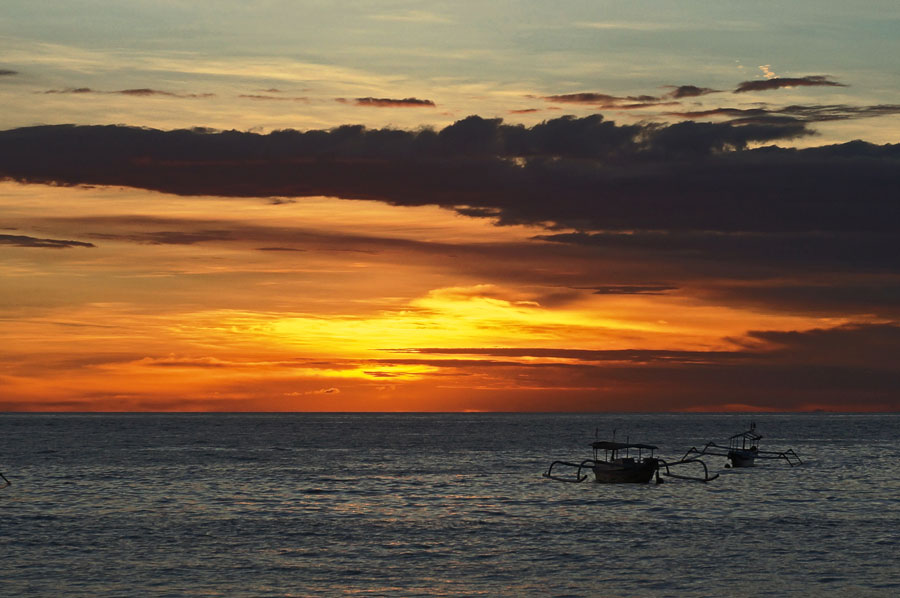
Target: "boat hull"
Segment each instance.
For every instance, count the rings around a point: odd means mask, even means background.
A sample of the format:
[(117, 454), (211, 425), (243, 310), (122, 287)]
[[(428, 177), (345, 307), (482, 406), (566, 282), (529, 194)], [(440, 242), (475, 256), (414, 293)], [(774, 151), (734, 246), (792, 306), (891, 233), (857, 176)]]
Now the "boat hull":
[(728, 458), (731, 462), (732, 466), (736, 468), (743, 467), (751, 467), (755, 466), (756, 453), (751, 451), (737, 450), (731, 450), (728, 454)]
[(652, 479), (658, 468), (658, 461), (655, 459), (646, 459), (638, 463), (618, 463), (598, 462), (592, 467), (595, 477), (595, 482), (600, 483), (647, 483)]

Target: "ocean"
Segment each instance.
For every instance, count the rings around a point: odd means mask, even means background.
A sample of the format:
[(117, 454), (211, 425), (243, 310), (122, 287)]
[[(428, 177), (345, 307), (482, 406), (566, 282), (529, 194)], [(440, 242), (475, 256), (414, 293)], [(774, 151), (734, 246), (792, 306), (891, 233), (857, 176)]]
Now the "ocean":
[[(0, 469), (13, 484), (0, 490), (0, 597), (234, 596), (640, 596), (900, 596), (900, 414), (6, 414), (0, 414)], [(541, 477), (552, 461), (588, 459), (594, 437), (656, 444), (662, 457), (671, 460), (711, 440), (723, 443), (755, 421), (763, 450), (795, 449), (804, 463), (796, 468), (780, 461), (763, 461), (755, 468), (727, 469), (724, 457), (706, 457), (709, 468), (721, 477), (707, 484), (678, 480), (642, 485), (565, 484)]]

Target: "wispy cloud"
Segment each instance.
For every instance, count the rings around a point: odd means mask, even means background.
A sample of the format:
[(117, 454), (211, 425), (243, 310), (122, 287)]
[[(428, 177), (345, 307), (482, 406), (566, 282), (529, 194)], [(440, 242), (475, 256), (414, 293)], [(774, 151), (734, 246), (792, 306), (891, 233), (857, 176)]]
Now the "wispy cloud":
[(783, 88), (804, 87), (847, 87), (847, 85), (831, 80), (829, 76), (825, 75), (811, 75), (806, 77), (794, 78), (773, 77), (762, 80), (754, 80), (741, 82), (734, 91), (734, 93), (741, 93), (755, 91), (763, 91), (774, 90)]
[(662, 294), (670, 291), (677, 290), (678, 287), (667, 285), (606, 285), (608, 286), (595, 287), (591, 289), (594, 294), (605, 295), (634, 295), (638, 294), (647, 295)]
[(446, 24), (453, 23), (453, 20), (446, 16), (433, 12), (417, 10), (404, 11), (406, 12), (378, 14), (369, 16), (370, 19), (380, 21), (387, 21), (405, 23), (421, 23)]
[(298, 97), (284, 96), (279, 96), (256, 94), (240, 94), (238, 98), (248, 99), (258, 101), (271, 101), (294, 102), (308, 103), (310, 98), (303, 96)]
[(113, 94), (137, 97), (147, 97), (156, 96), (180, 98), (210, 98), (216, 95), (212, 93), (179, 93), (161, 90), (146, 88), (139, 88), (110, 91), (95, 90), (87, 87), (76, 88), (54, 89), (43, 91), (44, 94), (90, 94), (94, 93), (99, 94)]
[(650, 32), (680, 30), (689, 28), (682, 23), (671, 23), (644, 21), (593, 21), (591, 22), (578, 22), (574, 24), (577, 28), (594, 29), (604, 31), (617, 31)]
[(629, 96), (615, 96), (602, 93), (588, 92), (575, 93), (546, 96), (545, 100), (556, 103), (579, 104), (586, 104), (594, 106), (600, 109), (609, 109), (626, 110), (646, 108), (655, 106), (676, 104), (676, 102), (668, 102), (666, 98), (647, 95)]
[(0, 234), (0, 245), (34, 248), (45, 248), (58, 249), (78, 247), (91, 248), (96, 246), (91, 243), (69, 240), (63, 240), (42, 238), (20, 235), (14, 235)]
[(700, 110), (668, 113), (668, 115), (689, 119), (695, 119), (716, 116), (727, 117), (733, 124), (792, 122), (822, 122), (880, 117), (900, 114), (900, 104), (889, 104), (866, 106), (854, 106), (843, 104), (831, 105), (792, 105), (780, 107), (737, 108), (723, 107)]
[(672, 90), (660, 96), (647, 94), (620, 96), (596, 92), (583, 92), (545, 96), (545, 100), (556, 103), (579, 104), (593, 105), (601, 109), (614, 109), (623, 110), (676, 105), (680, 99), (697, 97), (719, 92), (720, 90), (692, 85), (685, 85), (675, 86), (664, 86)]
[(435, 107), (435, 103), (431, 100), (425, 99), (420, 99), (412, 97), (400, 99), (388, 98), (363, 97), (352, 100), (348, 100), (344, 98), (337, 98), (336, 101), (343, 103), (353, 103), (359, 106), (396, 108), (419, 107)]

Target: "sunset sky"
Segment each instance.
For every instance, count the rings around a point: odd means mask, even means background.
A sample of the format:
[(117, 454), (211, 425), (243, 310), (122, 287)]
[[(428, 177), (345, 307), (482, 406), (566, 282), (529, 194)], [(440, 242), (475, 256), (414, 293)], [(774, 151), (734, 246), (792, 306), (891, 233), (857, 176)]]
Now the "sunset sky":
[(897, 411), (900, 406), (900, 4), (893, 0), (863, 2), (523, 1), (469, 2), (226, 0), (5, 0), (0, 25), (0, 411)]

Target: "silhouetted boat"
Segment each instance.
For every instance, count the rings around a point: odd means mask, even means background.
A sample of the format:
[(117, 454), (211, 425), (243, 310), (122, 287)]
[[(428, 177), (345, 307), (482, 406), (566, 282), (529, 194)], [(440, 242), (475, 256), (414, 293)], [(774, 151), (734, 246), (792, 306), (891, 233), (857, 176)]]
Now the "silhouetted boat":
[(736, 468), (753, 467), (757, 459), (784, 459), (793, 467), (802, 463), (798, 455), (791, 449), (784, 451), (760, 451), (759, 442), (763, 437), (756, 432), (755, 423), (751, 423), (750, 429), (730, 437), (728, 447), (710, 441), (701, 449), (693, 447), (686, 452), (683, 458), (687, 458), (690, 454), (724, 456), (731, 462), (731, 466)]
[[(632, 444), (604, 441), (593, 442), (594, 458), (591, 468), (595, 476), (595, 481), (599, 483), (648, 483), (659, 469), (659, 460), (653, 456), (656, 446), (644, 444)], [(629, 455), (632, 449), (638, 450), (638, 454), (636, 458)], [(604, 451), (604, 460), (597, 459), (600, 450)], [(642, 456), (645, 450), (650, 451), (650, 455), (646, 457)], [(625, 451), (624, 456), (620, 456), (621, 451)]]
[[(697, 458), (683, 459), (671, 463), (654, 456), (657, 446), (645, 444), (621, 443), (613, 441), (596, 441), (591, 444), (593, 451), (593, 458), (577, 463), (562, 461), (554, 461), (542, 476), (559, 481), (579, 483), (589, 478), (588, 474), (582, 472), (589, 469), (594, 472), (595, 483), (647, 483), (656, 475), (656, 483), (661, 483), (660, 474), (669, 477), (706, 482), (715, 479), (718, 475), (709, 476), (707, 466)], [(704, 477), (677, 475), (670, 472), (669, 467), (689, 463), (699, 463), (704, 469)], [(555, 475), (552, 470), (558, 465), (576, 468), (574, 477)], [(600, 459), (600, 451), (603, 451), (603, 459)], [(632, 451), (637, 451), (637, 456), (632, 455)], [(649, 455), (645, 455), (644, 451), (649, 451)]]

